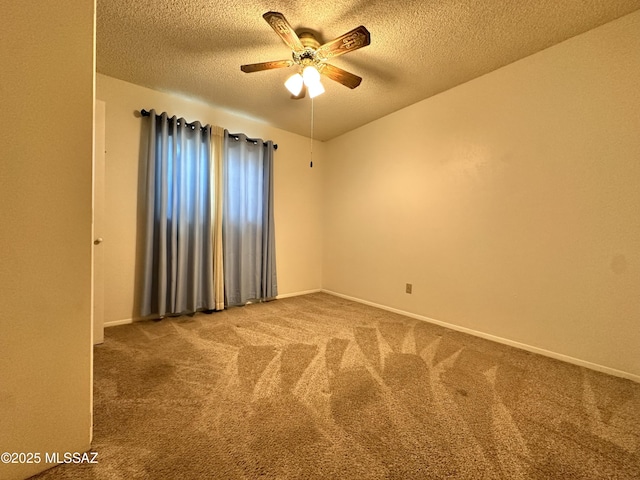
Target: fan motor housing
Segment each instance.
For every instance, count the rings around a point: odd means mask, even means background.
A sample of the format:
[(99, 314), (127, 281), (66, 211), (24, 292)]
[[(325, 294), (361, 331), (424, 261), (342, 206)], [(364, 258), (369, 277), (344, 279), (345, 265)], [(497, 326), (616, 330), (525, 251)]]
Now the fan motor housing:
[(304, 51), (300, 52), (293, 52), (292, 55), (295, 63), (304, 66), (310, 65), (315, 66), (321, 61), (316, 54), (316, 50), (320, 47), (320, 43), (316, 38), (312, 32), (303, 31), (298, 34), (300, 41), (304, 47)]
[(299, 33), (299, 38), (305, 49), (309, 49), (316, 50), (320, 47), (320, 43), (311, 32), (304, 31)]

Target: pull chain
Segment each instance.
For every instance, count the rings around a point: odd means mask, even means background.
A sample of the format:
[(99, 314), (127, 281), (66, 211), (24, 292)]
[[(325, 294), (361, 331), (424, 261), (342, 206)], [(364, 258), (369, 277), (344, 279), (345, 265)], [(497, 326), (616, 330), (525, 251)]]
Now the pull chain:
[(313, 166), (313, 141), (314, 119), (314, 100), (315, 99), (311, 98), (311, 133), (310, 137), (311, 141), (310, 146), (310, 168), (314, 167)]

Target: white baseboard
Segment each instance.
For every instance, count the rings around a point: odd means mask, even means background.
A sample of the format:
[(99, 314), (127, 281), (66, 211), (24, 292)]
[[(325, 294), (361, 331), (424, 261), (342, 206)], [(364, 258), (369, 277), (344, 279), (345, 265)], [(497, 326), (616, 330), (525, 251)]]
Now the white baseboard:
[(318, 293), (322, 291), (321, 289), (313, 289), (315, 290), (310, 290), (298, 292), (289, 293), (278, 295), (277, 294), (276, 299), (280, 299), (299, 296), (304, 295), (315, 293)]
[(123, 325), (135, 323), (133, 319), (129, 318), (129, 319), (116, 320), (103, 323), (105, 328)]
[(627, 379), (640, 383), (640, 376), (632, 373), (623, 371), (547, 350), (537, 347), (489, 334), (453, 324), (437, 320), (424, 316), (353, 297), (328, 290), (322, 289), (321, 291), (328, 294), (388, 311), (405, 316), (434, 324), (496, 342), (545, 356), (600, 372)]

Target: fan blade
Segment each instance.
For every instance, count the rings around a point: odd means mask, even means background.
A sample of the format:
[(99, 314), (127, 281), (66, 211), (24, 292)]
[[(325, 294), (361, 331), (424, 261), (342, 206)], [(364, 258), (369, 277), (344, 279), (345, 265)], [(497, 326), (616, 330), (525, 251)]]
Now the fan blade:
[(279, 61), (274, 61), (259, 63), (244, 65), (240, 67), (243, 72), (247, 73), (251, 73), (259, 71), (269, 70), (273, 69), (284, 68), (292, 66), (294, 62), (290, 60), (281, 60)]
[(301, 99), (305, 98), (307, 89), (306, 86), (303, 85), (303, 87), (301, 91), (297, 96), (293, 95), (291, 95), (291, 99)]
[(291, 50), (295, 52), (304, 52), (304, 47), (299, 38), (293, 29), (282, 14), (278, 12), (273, 12), (271, 11), (264, 14), (263, 17)]
[(323, 45), (316, 50), (316, 55), (323, 59), (327, 59), (341, 55), (358, 49), (366, 46), (370, 44), (370, 33), (364, 26), (360, 26)]
[(319, 69), (320, 73), (335, 81), (344, 85), (349, 88), (353, 89), (360, 85), (362, 78), (358, 76), (346, 71), (342, 69), (329, 64), (323, 64)]

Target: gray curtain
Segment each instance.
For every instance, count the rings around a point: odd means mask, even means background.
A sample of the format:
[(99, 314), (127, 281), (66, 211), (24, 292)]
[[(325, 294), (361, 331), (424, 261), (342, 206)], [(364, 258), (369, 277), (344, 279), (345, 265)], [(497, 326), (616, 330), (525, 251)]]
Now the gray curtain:
[(273, 145), (271, 141), (254, 140), (248, 141), (246, 136), (241, 134), (230, 134), (225, 130), (223, 173), (224, 177), (223, 188), (224, 195), (222, 228), (223, 232), (224, 280), (225, 286), (225, 306), (243, 305), (250, 301), (271, 299), (277, 296), (277, 281), (275, 259), (275, 238), (273, 204)]
[(213, 277), (212, 219), (210, 181), (211, 171), (211, 126), (202, 127), (200, 123), (189, 124), (182, 118), (168, 117), (166, 113), (159, 115), (152, 109), (149, 118), (149, 140), (147, 160), (146, 195), (147, 204), (144, 279), (142, 306), (142, 314), (164, 316), (168, 314), (186, 313), (215, 308)]

